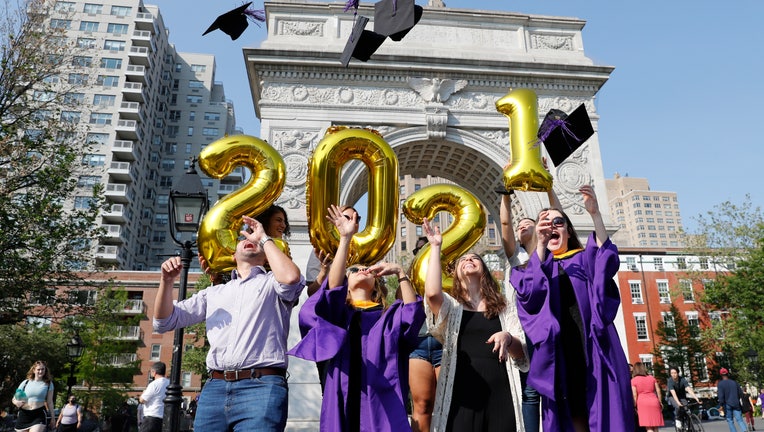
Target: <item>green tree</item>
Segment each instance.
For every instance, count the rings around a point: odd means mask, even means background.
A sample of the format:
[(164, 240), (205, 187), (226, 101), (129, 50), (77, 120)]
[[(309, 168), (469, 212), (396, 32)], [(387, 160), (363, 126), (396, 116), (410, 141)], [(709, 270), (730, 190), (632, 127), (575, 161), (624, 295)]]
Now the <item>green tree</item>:
[(680, 369), (680, 372), (690, 376), (692, 382), (697, 382), (701, 368), (706, 366), (698, 363), (698, 355), (704, 356), (707, 351), (706, 345), (700, 333), (699, 328), (691, 326), (684, 318), (676, 305), (672, 303), (665, 319), (659, 322), (655, 331), (657, 342), (656, 346), (652, 353), (657, 360), (654, 366), (654, 375), (659, 382), (665, 383), (668, 377), (667, 372), (667, 367), (676, 366)]
[(753, 380), (754, 376), (761, 371), (761, 363), (764, 359), (763, 351), (757, 364), (750, 364), (747, 354), (751, 350), (755, 351), (764, 346), (764, 281), (764, 215), (760, 208), (752, 205), (749, 195), (742, 204), (735, 204), (728, 201), (718, 205), (704, 215), (697, 218), (698, 230), (689, 237), (691, 250), (696, 255), (709, 257), (710, 269), (718, 271), (712, 279), (704, 281), (705, 289), (700, 301), (711, 318), (711, 326), (704, 331), (705, 338), (715, 351), (723, 353), (725, 366), (734, 370), (742, 380)]
[(86, 348), (78, 362), (76, 375), (79, 382), (84, 382), (87, 388), (84, 406), (98, 406), (105, 415), (112, 414), (127, 397), (127, 391), (132, 385), (134, 375), (140, 372), (140, 358), (130, 359), (136, 352), (136, 339), (141, 340), (139, 324), (143, 316), (121, 316), (115, 312), (124, 309), (127, 299), (127, 293), (123, 288), (107, 286), (100, 289), (96, 301), (89, 314), (71, 318), (61, 326), (66, 329), (77, 330), (85, 343)]
[[(0, 11), (0, 324), (18, 322), (25, 315), (48, 315), (44, 307), (29, 305), (29, 299), (49, 296), (49, 286), (82, 286), (86, 277), (75, 272), (90, 267), (100, 231), (95, 226), (102, 200), (100, 187), (78, 185), (78, 175), (82, 173), (82, 161), (90, 146), (78, 119), (87, 115), (79, 96), (88, 78), (85, 74), (70, 73), (79, 51), (66, 36), (63, 19), (55, 22), (48, 21), (55, 1), (27, 0), (14, 5), (7, 1)], [(78, 197), (77, 206), (73, 206), (74, 196)]]
[(69, 368), (69, 360), (65, 346), (69, 339), (64, 334), (48, 326), (39, 327), (31, 325), (2, 325), (0, 329), (0, 377), (4, 377), (0, 383), (0, 400), (6, 401), (2, 406), (9, 404), (11, 398), (19, 383), (25, 379), (27, 373), (35, 361), (42, 360), (46, 362), (54, 378), (58, 392), (65, 389)]

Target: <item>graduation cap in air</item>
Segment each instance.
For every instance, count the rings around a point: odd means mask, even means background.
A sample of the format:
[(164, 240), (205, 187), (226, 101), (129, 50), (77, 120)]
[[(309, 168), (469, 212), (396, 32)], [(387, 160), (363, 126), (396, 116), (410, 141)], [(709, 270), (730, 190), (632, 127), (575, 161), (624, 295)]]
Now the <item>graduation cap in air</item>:
[(420, 20), (422, 16), (423, 10), (422, 6), (415, 5), (415, 0), (381, 0), (375, 4), (374, 29), (375, 32), (385, 36), (389, 36), (393, 41), (400, 41)]
[(537, 135), (540, 141), (542, 141), (554, 165), (558, 166), (573, 153), (589, 138), (594, 134), (593, 126), (583, 103), (568, 115), (562, 111), (555, 109), (550, 110), (546, 115), (541, 124)]
[(253, 3), (249, 2), (217, 17), (210, 27), (202, 34), (205, 35), (215, 30), (219, 29), (230, 36), (232, 40), (237, 40), (248, 26), (248, 21), (250, 18), (255, 22), (264, 22), (265, 18), (264, 11), (258, 10), (246, 9)]
[(369, 60), (371, 56), (382, 44), (386, 38), (386, 36), (364, 29), (370, 19), (357, 14), (355, 24), (341, 56), (341, 62), (344, 67), (348, 66), (351, 56), (361, 61), (365, 62)]

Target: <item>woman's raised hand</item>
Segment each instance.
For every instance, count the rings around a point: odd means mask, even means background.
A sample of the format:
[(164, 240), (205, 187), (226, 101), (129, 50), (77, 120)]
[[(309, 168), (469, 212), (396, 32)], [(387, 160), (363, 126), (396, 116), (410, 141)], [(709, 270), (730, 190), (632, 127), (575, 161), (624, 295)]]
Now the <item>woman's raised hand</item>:
[(427, 237), (428, 241), (431, 246), (440, 246), (442, 243), (442, 236), (440, 232), (439, 227), (431, 225), (430, 221), (424, 217), (422, 225), (425, 236)]

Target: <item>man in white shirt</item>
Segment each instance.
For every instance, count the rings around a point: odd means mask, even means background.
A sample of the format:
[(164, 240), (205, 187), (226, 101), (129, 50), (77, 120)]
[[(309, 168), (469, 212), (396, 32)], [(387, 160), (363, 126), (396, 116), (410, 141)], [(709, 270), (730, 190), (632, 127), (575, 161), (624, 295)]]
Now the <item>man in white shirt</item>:
[(165, 377), (166, 371), (166, 365), (162, 362), (155, 362), (152, 366), (149, 372), (154, 379), (146, 388), (139, 398), (139, 402), (144, 405), (143, 412), (143, 420), (140, 426), (140, 432), (161, 432), (162, 428), (162, 420), (164, 408), (164, 401), (169, 380)]

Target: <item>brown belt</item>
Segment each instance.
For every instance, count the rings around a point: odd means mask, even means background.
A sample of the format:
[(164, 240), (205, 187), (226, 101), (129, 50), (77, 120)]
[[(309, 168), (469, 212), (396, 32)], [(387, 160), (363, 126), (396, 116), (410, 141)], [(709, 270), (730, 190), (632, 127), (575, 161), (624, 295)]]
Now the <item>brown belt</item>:
[(256, 368), (236, 370), (225, 370), (227, 371), (214, 370), (210, 371), (210, 376), (214, 379), (221, 379), (230, 382), (237, 381), (254, 377), (255, 378), (260, 378), (261, 376), (272, 375), (278, 375), (284, 377), (286, 376), (286, 370), (282, 368), (268, 367), (263, 367), (261, 368)]

